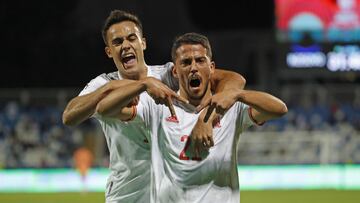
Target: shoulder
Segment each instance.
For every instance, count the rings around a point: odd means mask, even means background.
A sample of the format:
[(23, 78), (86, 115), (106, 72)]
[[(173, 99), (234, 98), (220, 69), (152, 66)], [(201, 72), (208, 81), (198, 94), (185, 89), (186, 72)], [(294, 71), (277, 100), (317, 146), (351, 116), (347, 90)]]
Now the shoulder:
[(102, 77), (104, 79), (109, 81), (114, 80), (118, 80), (120, 79), (117, 71), (116, 71), (114, 72), (113, 72), (105, 74), (105, 73), (100, 75), (100, 77)]
[(89, 83), (95, 82), (108, 81), (115, 80), (119, 79), (118, 73), (115, 71), (116, 72), (107, 73), (103, 73), (92, 79)]
[(242, 114), (243, 112), (247, 112), (247, 111), (249, 107), (249, 106), (244, 103), (240, 102), (235, 102), (234, 105), (226, 112), (230, 112), (236, 115), (238, 114)]
[(116, 80), (118, 77), (118, 76), (117, 72), (113, 72), (111, 73), (103, 73), (94, 78), (89, 82), (87, 84), (84, 88), (80, 93), (79, 96), (84, 95), (92, 92), (96, 90), (102, 86), (106, 84), (110, 81), (112, 80)]
[(156, 77), (157, 76), (161, 76), (168, 72), (169, 70), (171, 71), (173, 66), (175, 65), (171, 62), (167, 62), (166, 64), (160, 65), (150, 65), (148, 66), (149, 70), (149, 75)]
[(171, 68), (175, 65), (171, 62), (168, 62), (162, 65), (148, 65), (148, 67), (152, 70), (159, 70), (159, 69), (161, 70)]

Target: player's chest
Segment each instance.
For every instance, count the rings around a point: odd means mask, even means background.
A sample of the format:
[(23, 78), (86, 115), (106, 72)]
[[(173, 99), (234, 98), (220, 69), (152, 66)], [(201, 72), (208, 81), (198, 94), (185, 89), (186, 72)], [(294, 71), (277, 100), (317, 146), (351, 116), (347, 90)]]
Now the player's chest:
[(187, 112), (181, 108), (175, 106), (176, 117), (171, 116), (171, 115), (168, 109), (164, 109), (161, 121), (162, 128), (166, 134), (177, 135), (190, 134), (197, 122), (199, 117), (199, 114), (191, 113), (192, 112)]

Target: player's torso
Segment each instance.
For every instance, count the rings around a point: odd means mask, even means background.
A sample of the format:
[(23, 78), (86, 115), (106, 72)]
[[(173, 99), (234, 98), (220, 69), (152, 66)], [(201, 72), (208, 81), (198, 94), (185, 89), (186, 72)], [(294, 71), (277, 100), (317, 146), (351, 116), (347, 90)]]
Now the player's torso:
[(164, 109), (158, 136), (158, 146), (167, 165), (167, 172), (171, 174), (177, 182), (187, 185), (198, 184), (200, 178), (202, 182), (208, 182), (199, 175), (203, 174), (207, 174), (208, 180), (214, 180), (219, 175), (226, 171), (230, 170), (230, 165), (226, 164), (235, 160), (236, 156), (232, 151), (236, 148), (237, 140), (235, 134), (235, 121), (226, 118), (225, 116), (220, 122), (220, 124), (214, 127), (213, 132), (214, 146), (207, 151), (197, 154), (194, 150), (194, 143), (191, 142), (190, 138), (191, 132), (197, 122), (199, 114), (190, 113), (185, 111), (181, 108), (175, 106), (178, 119), (176, 122), (169, 118), (170, 114), (168, 109)]
[[(107, 182), (106, 191), (106, 202), (149, 202), (150, 196), (151, 157), (149, 140), (146, 139), (150, 137), (149, 130), (147, 130), (143, 121), (137, 118), (130, 122), (123, 122), (117, 119), (105, 118), (96, 115), (96, 117), (100, 123), (104, 133), (110, 154), (110, 160), (109, 167), (111, 172)], [(121, 78), (117, 71), (109, 74), (104, 74), (96, 78), (91, 82), (87, 93), (93, 91), (112, 80), (119, 80)], [(160, 80), (163, 76), (161, 71), (163, 66), (148, 66), (148, 76), (152, 76)]]
[(233, 151), (236, 150), (237, 138), (235, 135), (236, 125), (235, 126), (236, 119), (230, 119), (230, 111), (229, 116), (225, 116), (213, 130), (214, 142), (214, 146), (208, 150), (198, 155), (194, 152), (193, 145), (190, 140), (191, 132), (197, 121), (199, 114), (196, 114), (184, 111), (182, 108), (175, 106), (175, 110), (179, 119), (175, 121), (169, 118), (170, 114), (168, 109), (164, 107), (161, 118), (161, 127), (159, 128), (157, 137), (153, 137), (152, 150), (152, 154), (153, 165), (162, 165), (163, 171), (154, 169), (156, 189), (156, 201), (164, 202), (169, 201), (181, 202), (191, 201), (206, 202), (211, 199), (216, 201), (216, 197), (212, 193), (216, 194), (226, 202), (233, 199), (233, 191), (238, 191), (238, 183), (236, 167), (236, 153)]
[[(106, 138), (110, 154), (110, 169), (120, 170), (120, 165), (122, 162), (129, 163), (139, 160), (150, 160), (150, 145), (148, 140), (150, 131), (146, 129), (144, 122), (140, 119), (136, 118), (130, 122), (124, 122), (117, 119), (108, 118), (102, 117), (98, 115), (97, 118), (100, 123)], [(168, 63), (164, 65), (148, 66), (148, 70), (147, 75), (155, 78), (160, 79), (164, 78), (167, 70), (172, 66), (172, 63)], [(100, 84), (107, 83), (102, 81), (121, 80), (122, 78), (118, 71), (107, 74), (104, 74), (96, 78), (98, 81), (94, 83), (95, 85)], [(131, 168), (131, 166), (123, 166), (126, 167)]]

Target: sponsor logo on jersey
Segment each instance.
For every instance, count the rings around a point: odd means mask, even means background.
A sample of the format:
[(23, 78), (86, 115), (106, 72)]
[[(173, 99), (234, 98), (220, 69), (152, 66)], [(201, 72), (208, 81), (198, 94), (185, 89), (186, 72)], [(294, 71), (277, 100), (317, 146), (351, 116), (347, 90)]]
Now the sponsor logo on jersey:
[(179, 123), (179, 122), (176, 116), (170, 116), (164, 120), (166, 120), (166, 121), (175, 123)]

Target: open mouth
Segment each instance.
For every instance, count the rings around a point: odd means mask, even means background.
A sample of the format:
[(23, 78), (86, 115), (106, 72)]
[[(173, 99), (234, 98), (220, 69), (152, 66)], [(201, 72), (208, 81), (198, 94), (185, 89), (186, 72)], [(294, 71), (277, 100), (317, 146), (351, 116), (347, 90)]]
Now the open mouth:
[(195, 75), (190, 78), (190, 82), (189, 83), (190, 87), (195, 88), (199, 87), (201, 83), (201, 79), (197, 76)]
[(125, 54), (121, 56), (121, 59), (124, 64), (130, 64), (134, 62), (136, 57), (135, 56), (133, 53), (128, 53), (130, 54)]

